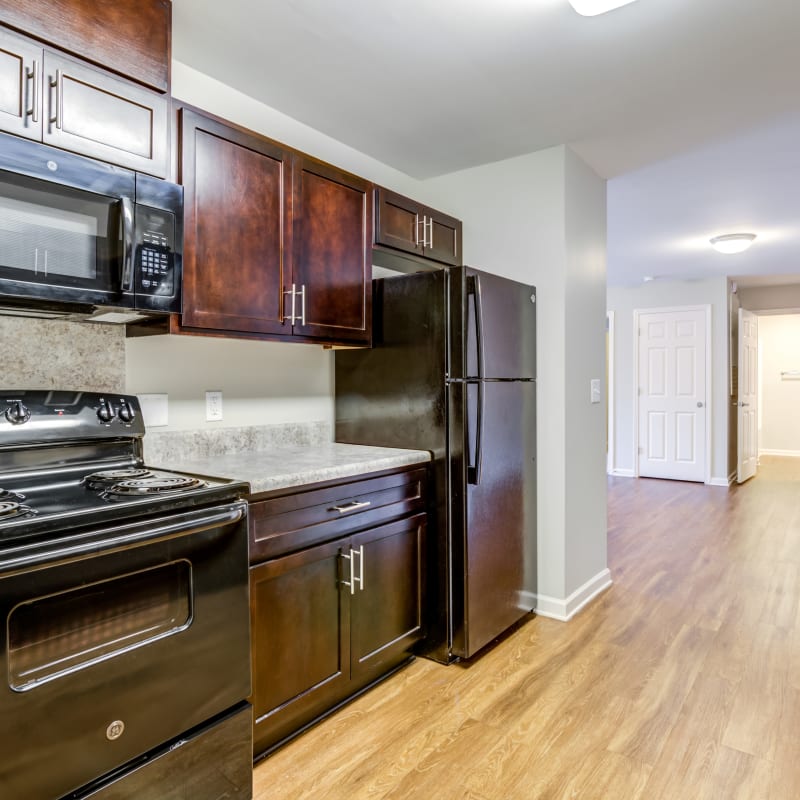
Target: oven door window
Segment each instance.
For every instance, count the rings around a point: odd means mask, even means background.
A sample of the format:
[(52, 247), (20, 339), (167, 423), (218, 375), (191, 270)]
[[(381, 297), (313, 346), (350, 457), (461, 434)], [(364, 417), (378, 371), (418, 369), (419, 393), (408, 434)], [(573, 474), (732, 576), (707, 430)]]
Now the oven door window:
[(192, 619), (192, 578), (190, 561), (180, 560), (155, 567), (23, 602), (13, 608), (7, 619), (9, 686), (16, 691), (25, 691), (45, 682), (105, 660), (186, 629)]
[(0, 171), (0, 278), (77, 289), (87, 289), (114, 293), (119, 292), (123, 249), (122, 208), (120, 199), (49, 183), (42, 180)]

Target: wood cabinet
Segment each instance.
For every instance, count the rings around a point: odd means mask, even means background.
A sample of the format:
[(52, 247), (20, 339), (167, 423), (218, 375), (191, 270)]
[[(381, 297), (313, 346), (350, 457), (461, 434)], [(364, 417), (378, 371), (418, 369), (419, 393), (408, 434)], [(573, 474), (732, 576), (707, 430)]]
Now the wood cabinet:
[(138, 0), (134, 3), (114, 0), (0, 0), (0, 22), (41, 41), (103, 67), (161, 92), (168, 92), (170, 87), (171, 45), (171, 0)]
[[(427, 470), (417, 468), (371, 480), (336, 484), (276, 497), (268, 516), (258, 501), (250, 506), (261, 512), (251, 516), (251, 542), (256, 529), (272, 528), (272, 541), (293, 550), (291, 531), (317, 530), (317, 541), (331, 534), (330, 520), (319, 520), (321, 505), (353, 510), (335, 511), (355, 532), (256, 563), (250, 569), (254, 732), (254, 754), (266, 753), (409, 660), (414, 645), (423, 638), (423, 600), (425, 576), (426, 521), (424, 483), (418, 483)], [(378, 518), (386, 518), (412, 507), (418, 511), (379, 525), (370, 524), (369, 502), (369, 483), (375, 491), (375, 510), (383, 509)], [(377, 488), (375, 481), (387, 480), (394, 485), (395, 502), (387, 501), (392, 487)], [(401, 500), (397, 490), (405, 482), (410, 488)]]
[(28, 38), (0, 28), (0, 130), (34, 139), (60, 148), (161, 177), (166, 176), (168, 140), (168, 98), (62, 54), (42, 47)]
[(371, 247), (372, 191), (369, 182), (315, 160), (262, 136), (183, 107), (179, 112), (180, 177), (185, 193), (184, 260), (184, 300), (179, 332), (200, 332), (325, 343), (370, 344), (371, 335)]
[(292, 331), (284, 316), (284, 287), (288, 281), (286, 274), (291, 231), (286, 210), (291, 193), (291, 153), (272, 142), (236, 129), (186, 109), (180, 111), (180, 179), (184, 187), (183, 326), (252, 333), (285, 334)]
[(450, 265), (462, 265), (462, 223), (457, 219), (379, 186), (375, 191), (375, 243), (414, 254), (418, 256)]

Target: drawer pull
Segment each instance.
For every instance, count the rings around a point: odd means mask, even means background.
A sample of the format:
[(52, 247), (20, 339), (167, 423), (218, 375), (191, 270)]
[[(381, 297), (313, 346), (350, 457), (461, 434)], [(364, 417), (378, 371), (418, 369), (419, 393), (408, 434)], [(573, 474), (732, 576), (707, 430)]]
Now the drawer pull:
[(371, 506), (371, 501), (363, 501), (361, 502), (355, 501), (347, 503), (333, 506), (330, 510), (334, 510), (342, 514)]

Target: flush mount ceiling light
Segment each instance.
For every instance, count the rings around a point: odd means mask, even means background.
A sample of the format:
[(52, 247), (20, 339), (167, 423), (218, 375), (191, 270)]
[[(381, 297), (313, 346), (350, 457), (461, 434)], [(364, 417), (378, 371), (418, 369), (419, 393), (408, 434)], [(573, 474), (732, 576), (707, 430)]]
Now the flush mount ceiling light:
[(748, 249), (756, 238), (756, 234), (748, 233), (736, 233), (713, 237), (709, 240), (714, 249), (721, 253), (728, 254), (734, 254), (742, 252)]
[(595, 16), (615, 9), (635, 1), (633, 0), (568, 0), (576, 12), (584, 16)]

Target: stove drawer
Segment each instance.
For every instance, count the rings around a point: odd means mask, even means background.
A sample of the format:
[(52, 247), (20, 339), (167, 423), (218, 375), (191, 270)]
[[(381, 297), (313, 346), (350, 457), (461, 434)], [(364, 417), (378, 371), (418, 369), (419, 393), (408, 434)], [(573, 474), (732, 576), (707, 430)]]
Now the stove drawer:
[(370, 527), (426, 510), (427, 467), (415, 467), (366, 478), (314, 485), (278, 491), (265, 498), (252, 501), (249, 508), (250, 560), (252, 564), (292, 552)]

